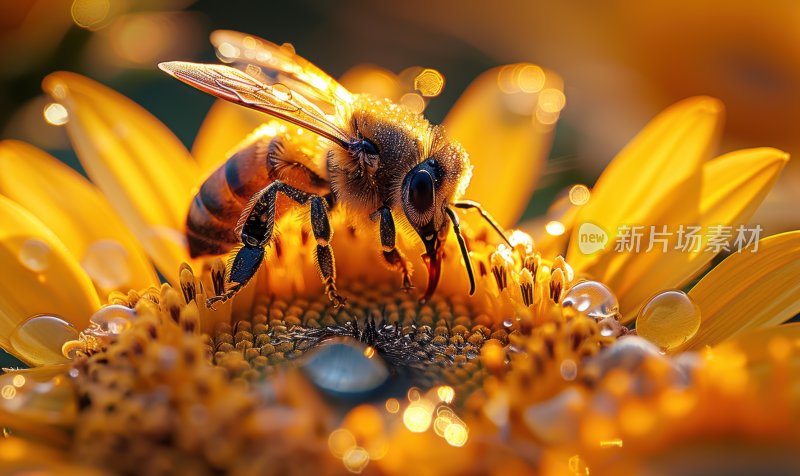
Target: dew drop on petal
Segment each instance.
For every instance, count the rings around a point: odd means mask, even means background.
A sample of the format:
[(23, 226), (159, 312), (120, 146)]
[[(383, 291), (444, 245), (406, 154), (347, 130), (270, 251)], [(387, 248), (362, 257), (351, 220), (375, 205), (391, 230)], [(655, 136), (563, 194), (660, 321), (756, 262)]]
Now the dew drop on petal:
[(116, 336), (131, 327), (131, 322), (135, 317), (135, 311), (123, 305), (109, 305), (100, 309), (90, 318), (90, 322), (93, 326), (95, 330), (100, 330), (104, 335)]
[(45, 271), (49, 266), (49, 262), (51, 251), (49, 245), (45, 242), (38, 239), (32, 238), (24, 241), (18, 253), (18, 258), (23, 265), (30, 270), (37, 273)]
[(570, 319), (579, 316), (591, 317), (596, 320), (618, 315), (619, 305), (616, 297), (610, 289), (602, 283), (595, 281), (582, 281), (571, 287), (564, 295), (561, 302), (562, 313), (565, 318)]
[(292, 96), (291, 91), (287, 86), (281, 83), (273, 84), (272, 89), (273, 94), (281, 101), (286, 101), (290, 100)]
[(651, 298), (642, 308), (637, 316), (636, 325), (637, 334), (642, 337), (652, 342), (663, 350), (668, 351), (682, 344), (694, 336), (700, 327), (701, 317), (699, 306), (685, 293), (679, 290), (669, 290), (660, 293)]
[(57, 363), (67, 361), (62, 354), (61, 349), (64, 343), (78, 338), (78, 330), (68, 322), (58, 317), (49, 315), (41, 315), (29, 318), (18, 325), (11, 333), (9, 337), (9, 342), (15, 353), (19, 355), (23, 360), (33, 363)]
[(100, 289), (110, 291), (122, 287), (131, 281), (131, 271), (128, 265), (128, 254), (124, 247), (118, 241), (109, 239), (100, 239), (89, 245), (81, 262), (83, 268)]
[(503, 326), (507, 328), (511, 328), (513, 325), (513, 320), (510, 318), (503, 320)]

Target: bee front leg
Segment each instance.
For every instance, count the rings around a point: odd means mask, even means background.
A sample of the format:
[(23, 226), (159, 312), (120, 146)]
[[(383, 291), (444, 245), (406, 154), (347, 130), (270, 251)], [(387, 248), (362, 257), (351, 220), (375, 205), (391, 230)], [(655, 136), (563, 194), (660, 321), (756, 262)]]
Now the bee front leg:
[(394, 221), (389, 208), (384, 206), (376, 211), (380, 216), (380, 236), (382, 248), (382, 253), (385, 263), (391, 270), (398, 271), (402, 274), (402, 290), (409, 290), (413, 288), (411, 281), (411, 267), (404, 255), (396, 247), (396, 233)]

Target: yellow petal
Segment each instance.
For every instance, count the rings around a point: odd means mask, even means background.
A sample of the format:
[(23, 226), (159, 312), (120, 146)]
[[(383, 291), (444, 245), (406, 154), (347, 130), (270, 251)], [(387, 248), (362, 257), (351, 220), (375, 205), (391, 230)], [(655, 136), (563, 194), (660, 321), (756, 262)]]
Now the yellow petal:
[(700, 205), (701, 220), (707, 224), (732, 224), (745, 222), (750, 218), (769, 192), (789, 159), (789, 155), (781, 150), (770, 148), (757, 148), (736, 151), (722, 156), (704, 165), (703, 172), (703, 192)]
[(695, 349), (708, 345), (712, 346), (746, 331), (773, 326), (788, 320), (800, 311), (800, 230), (768, 237), (758, 241), (758, 250), (752, 253), (749, 249), (730, 255), (698, 282), (689, 294), (700, 307), (702, 320), (700, 328), (694, 338), (688, 341), (680, 350)]
[[(749, 367), (769, 365), (771, 361), (787, 359), (791, 356), (793, 345), (796, 349), (800, 343), (800, 323), (792, 323), (790, 324), (782, 325), (746, 332), (727, 340), (712, 348), (712, 354), (714, 358), (735, 353), (742, 352), (746, 356)], [(796, 350), (793, 358), (798, 361), (794, 363), (800, 368), (800, 354)]]
[(99, 308), (100, 302), (91, 281), (68, 250), (49, 229), (21, 206), (0, 195), (0, 267), (3, 271), (0, 275), (0, 346), (16, 354), (10, 347), (9, 337), (18, 325), (32, 316), (43, 314), (59, 316), (80, 329), (85, 328), (91, 315)]
[(177, 280), (176, 271), (181, 263), (189, 260), (183, 232), (185, 219), (198, 173), (198, 167), (182, 144), (163, 124), (134, 102), (109, 88), (80, 75), (59, 71), (44, 78), (43, 87), (48, 94), (67, 109), (69, 117), (66, 127), (78, 156), (91, 179), (95, 182), (164, 274)]
[[(620, 225), (667, 224), (671, 213), (697, 210), (699, 195), (702, 163), (708, 159), (717, 142), (723, 110), (722, 104), (714, 98), (696, 97), (679, 102), (657, 116), (619, 153), (601, 175), (592, 191), (592, 197), (579, 213), (569, 246), (568, 261), (579, 272), (588, 272), (599, 277), (615, 273), (635, 255), (629, 253), (618, 253), (613, 249)], [(582, 254), (578, 246), (578, 234), (582, 223), (591, 223), (603, 229), (608, 235), (608, 245), (605, 250), (594, 254)]]
[(157, 275), (138, 243), (111, 208), (106, 199), (96, 188), (76, 172), (40, 149), (18, 141), (2, 141), (0, 147), (0, 193), (20, 204), (55, 232), (76, 259), (80, 261), (102, 297), (114, 290), (143, 289), (159, 283)]
[(222, 100), (218, 100), (212, 106), (205, 118), (195, 139), (192, 149), (192, 154), (198, 162), (201, 177), (205, 177), (221, 165), (227, 158), (231, 149), (240, 143), (243, 139), (268, 118), (265, 114)]
[[(524, 211), (550, 148), (554, 126), (560, 109), (564, 106), (561, 79), (556, 75), (531, 64), (518, 64), (492, 69), (478, 77), (467, 89), (448, 115), (444, 123), (448, 135), (462, 143), (469, 154), (474, 168), (471, 183), (467, 191), (467, 198), (480, 202), (502, 226), (507, 228), (516, 223)], [(479, 223), (478, 218), (468, 214), (466, 219), (474, 226)]]
[[(680, 226), (696, 224), (703, 230), (701, 243), (696, 251), (686, 251), (674, 248), (677, 240), (673, 234), (667, 253), (658, 248), (648, 253), (634, 253), (626, 263), (602, 276), (619, 295), (624, 317), (622, 322), (628, 322), (636, 316), (639, 308), (648, 297), (664, 289), (682, 287), (703, 270), (717, 253), (706, 251), (710, 228), (718, 225), (731, 227), (733, 239), (736, 235), (736, 227), (746, 223), (772, 187), (788, 159), (788, 155), (780, 150), (767, 148), (741, 150), (727, 154), (703, 164), (702, 186), (698, 217), (693, 207), (676, 206), (668, 216), (653, 222), (667, 226), (667, 232), (677, 233)], [(644, 244), (649, 237), (649, 232), (643, 239)]]
[(796, 406), (800, 405), (800, 386), (796, 385), (800, 378), (800, 323), (791, 323), (743, 333), (703, 352), (706, 359), (712, 359), (717, 362), (741, 362), (747, 369), (749, 376), (755, 379), (749, 383), (750, 387), (770, 392), (775, 399), (789, 398)]

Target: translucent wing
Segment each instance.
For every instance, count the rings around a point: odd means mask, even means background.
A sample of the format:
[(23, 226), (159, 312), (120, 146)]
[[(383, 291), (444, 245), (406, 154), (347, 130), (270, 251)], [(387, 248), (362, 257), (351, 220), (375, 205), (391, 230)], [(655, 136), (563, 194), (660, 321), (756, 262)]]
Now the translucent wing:
[(290, 122), (346, 147), (355, 140), (332, 119), (304, 97), (281, 83), (270, 85), (264, 83), (240, 70), (225, 65), (203, 64), (175, 61), (158, 64), (159, 68), (176, 78), (203, 91), (226, 100), (260, 111)]
[(211, 40), (221, 60), (246, 69), (250, 65), (260, 66), (266, 75), (274, 76), (276, 81), (287, 85), (293, 90), (298, 91), (312, 101), (321, 101), (334, 106), (342, 101), (349, 103), (352, 95), (335, 80), (309, 61), (295, 53), (291, 45), (279, 45), (254, 36), (228, 30), (217, 30), (211, 34)]

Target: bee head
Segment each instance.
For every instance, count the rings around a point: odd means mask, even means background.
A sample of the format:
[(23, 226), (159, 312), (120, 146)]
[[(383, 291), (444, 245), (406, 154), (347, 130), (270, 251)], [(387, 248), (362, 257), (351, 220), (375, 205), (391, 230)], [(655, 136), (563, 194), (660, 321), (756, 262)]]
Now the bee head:
[(408, 221), (417, 233), (425, 247), (426, 253), (422, 256), (428, 271), (428, 285), (422, 301), (429, 300), (438, 285), (445, 242), (452, 223), (459, 245), (470, 282), (470, 294), (474, 293), (475, 287), (474, 277), (465, 241), (461, 234), (458, 217), (451, 207), (452, 202), (461, 198), (469, 182), (472, 170), (467, 153), (456, 141), (448, 140), (441, 127), (433, 127), (431, 131), (429, 147), (425, 149), (427, 158), (414, 166), (404, 177), (401, 189), (401, 201), (404, 213)]
[(445, 173), (440, 164), (436, 159), (431, 158), (418, 164), (406, 174), (402, 184), (402, 206), (407, 219), (419, 236), (426, 250), (423, 258), (428, 269), (428, 286), (423, 300), (428, 301), (435, 290), (439, 280), (443, 247), (447, 235), (449, 222), (445, 211), (450, 197), (445, 194), (443, 188)]

